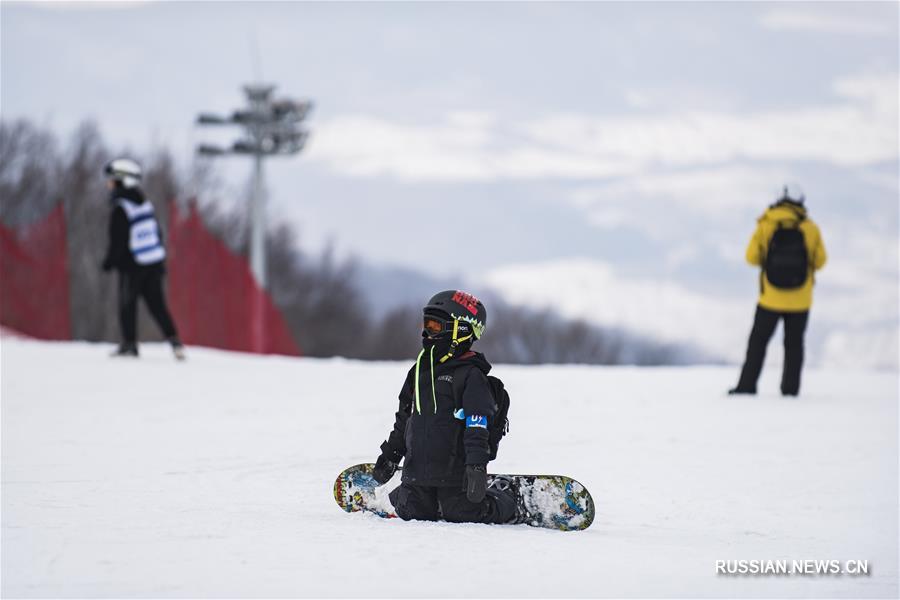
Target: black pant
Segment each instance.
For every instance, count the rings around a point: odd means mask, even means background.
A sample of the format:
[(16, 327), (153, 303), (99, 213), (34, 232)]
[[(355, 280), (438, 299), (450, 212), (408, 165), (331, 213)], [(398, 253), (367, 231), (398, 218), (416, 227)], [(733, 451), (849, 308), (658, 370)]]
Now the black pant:
[(781, 393), (795, 395), (799, 392), (801, 371), (804, 355), (804, 335), (808, 320), (809, 312), (776, 312), (757, 306), (753, 327), (750, 336), (745, 360), (738, 385), (738, 390), (756, 393), (756, 384), (762, 368), (768, 344), (780, 319), (784, 319), (784, 362), (781, 386)]
[(120, 271), (119, 286), (119, 317), (123, 343), (128, 344), (135, 344), (137, 337), (137, 302), (139, 297), (143, 297), (152, 316), (167, 339), (177, 337), (176, 329), (166, 304), (163, 288), (164, 269), (161, 264), (152, 266)]
[(403, 483), (390, 493), (390, 499), (398, 516), (405, 520), (419, 520), (434, 521), (440, 518), (450, 522), (507, 523), (515, 516), (516, 503), (511, 491), (503, 491), (488, 489), (485, 498), (479, 503), (470, 502), (461, 487), (435, 487), (419, 486)]

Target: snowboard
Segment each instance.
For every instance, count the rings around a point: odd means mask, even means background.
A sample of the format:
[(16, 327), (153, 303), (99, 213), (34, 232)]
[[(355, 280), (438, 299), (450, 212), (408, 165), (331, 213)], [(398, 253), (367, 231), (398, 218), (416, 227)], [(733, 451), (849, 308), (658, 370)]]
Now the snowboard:
[[(531, 526), (566, 531), (583, 530), (590, 526), (594, 518), (595, 510), (593, 499), (587, 489), (579, 482), (569, 477), (556, 475), (503, 475), (516, 481), (527, 513), (526, 523)], [(373, 463), (363, 463), (348, 468), (339, 475), (334, 484), (334, 498), (338, 505), (347, 512), (365, 511), (387, 519), (397, 517), (388, 495), (401, 481), (397, 474), (387, 484), (379, 485), (372, 477)], [(488, 474), (489, 486), (497, 474)]]

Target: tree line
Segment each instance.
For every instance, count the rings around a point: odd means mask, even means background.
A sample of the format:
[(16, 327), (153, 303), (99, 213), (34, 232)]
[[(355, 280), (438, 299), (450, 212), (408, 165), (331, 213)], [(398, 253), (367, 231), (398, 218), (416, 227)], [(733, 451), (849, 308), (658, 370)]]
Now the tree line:
[[(115, 305), (115, 278), (101, 271), (110, 208), (101, 169), (108, 160), (121, 154), (137, 158), (144, 168), (143, 186), (163, 227), (168, 223), (169, 199), (181, 202), (196, 196), (200, 213), (208, 229), (236, 253), (246, 256), (249, 248), (249, 216), (246, 201), (219, 202), (229, 194), (209, 161), (198, 160), (180, 167), (165, 147), (143, 153), (108, 146), (95, 123), (83, 122), (64, 142), (48, 128), (21, 119), (0, 122), (0, 221), (10, 227), (22, 227), (45, 216), (61, 201), (66, 213), (70, 274), (70, 306), (74, 339), (118, 342), (118, 329)], [(303, 250), (295, 227), (281, 222), (267, 231), (267, 275), (272, 299), (284, 317), (295, 340), (306, 356), (325, 357), (339, 356), (371, 360), (402, 360), (415, 356), (420, 345), (421, 305), (399, 305), (381, 316), (366, 314), (367, 299), (358, 282), (359, 269), (366, 267), (353, 259), (339, 261), (330, 248), (317, 255)], [(529, 364), (563, 363), (656, 365), (689, 363), (704, 358), (690, 349), (646, 339), (618, 329), (600, 327), (581, 320), (565, 319), (551, 312), (515, 306), (495, 297), (485, 299), (489, 309), (488, 335), (477, 346), (495, 362)], [(142, 306), (138, 319), (142, 339), (159, 340), (159, 334)]]

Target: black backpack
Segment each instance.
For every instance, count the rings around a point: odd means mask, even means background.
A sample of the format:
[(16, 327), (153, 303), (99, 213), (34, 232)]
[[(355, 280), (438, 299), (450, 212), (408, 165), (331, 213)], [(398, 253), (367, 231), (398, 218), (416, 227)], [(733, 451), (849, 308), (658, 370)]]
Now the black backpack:
[(764, 271), (766, 279), (775, 287), (785, 289), (794, 289), (803, 286), (809, 275), (809, 258), (804, 236), (800, 228), (803, 219), (802, 215), (799, 220), (787, 227), (780, 220), (769, 242), (768, 249), (765, 259)]
[[(491, 375), (486, 376), (494, 402), (494, 415), (489, 419), (488, 426), (490, 460), (494, 460), (497, 455), (499, 443), (509, 430), (508, 414), (510, 399), (502, 381), (498, 378)], [(454, 389), (454, 398), (460, 398), (461, 390)], [(465, 377), (454, 377), (454, 386), (457, 381), (462, 382)]]
[(489, 420), (488, 429), (489, 437), (490, 459), (493, 460), (496, 458), (500, 441), (508, 433), (509, 429), (508, 411), (510, 403), (510, 399), (502, 381), (498, 378), (488, 374), (487, 378), (495, 403), (495, 415)]

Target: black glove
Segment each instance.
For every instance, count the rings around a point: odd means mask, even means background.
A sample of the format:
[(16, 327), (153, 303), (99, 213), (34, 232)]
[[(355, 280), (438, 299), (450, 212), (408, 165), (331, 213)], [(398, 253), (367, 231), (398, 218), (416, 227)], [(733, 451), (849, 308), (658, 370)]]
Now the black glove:
[(466, 465), (464, 485), (467, 498), (470, 502), (479, 503), (484, 499), (487, 486), (487, 480), (486, 465), (479, 464), (477, 465)]
[(391, 460), (382, 454), (377, 460), (373, 469), (372, 474), (373, 479), (380, 485), (387, 483), (394, 475), (398, 467), (398, 463)]
[(103, 262), (101, 266), (101, 269), (105, 272), (111, 271), (113, 267), (112, 263), (109, 258), (108, 258), (103, 261)]

